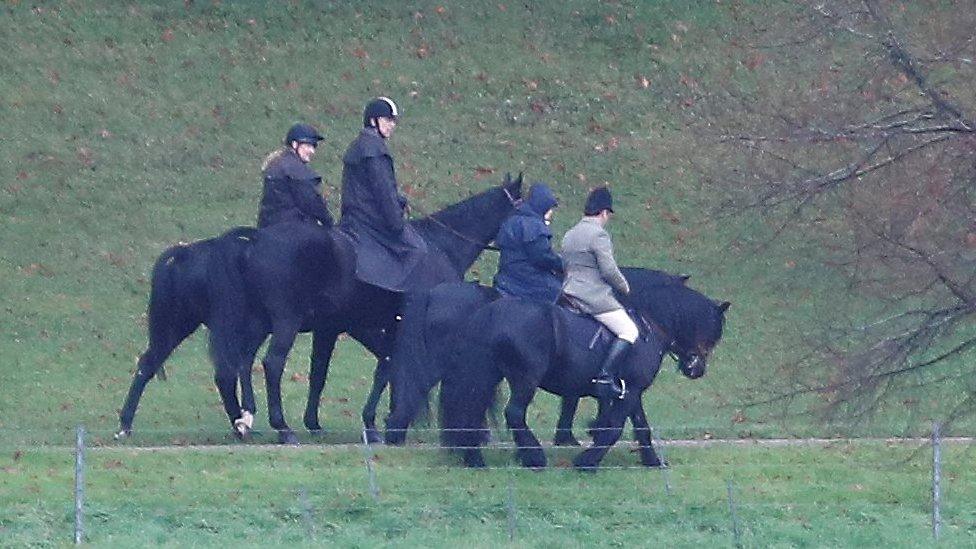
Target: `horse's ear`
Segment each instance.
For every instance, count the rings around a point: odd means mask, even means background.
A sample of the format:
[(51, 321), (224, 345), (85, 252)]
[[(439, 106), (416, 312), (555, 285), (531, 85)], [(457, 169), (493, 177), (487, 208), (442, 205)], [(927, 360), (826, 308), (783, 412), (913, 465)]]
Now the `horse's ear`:
[(521, 186), (523, 182), (523, 172), (519, 172), (518, 178), (517, 178), (516, 182)]
[(731, 306), (731, 302), (725, 301), (718, 303), (718, 307), (721, 313), (725, 313), (729, 308)]
[(511, 176), (510, 172), (506, 172), (503, 182), (503, 186), (506, 187), (511, 183)]

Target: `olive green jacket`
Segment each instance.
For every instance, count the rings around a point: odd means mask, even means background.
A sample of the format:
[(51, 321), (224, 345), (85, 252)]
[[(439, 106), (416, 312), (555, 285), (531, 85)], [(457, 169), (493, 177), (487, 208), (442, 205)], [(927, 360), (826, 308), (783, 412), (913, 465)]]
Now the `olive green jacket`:
[(629, 293), (629, 285), (614, 260), (612, 242), (609, 234), (596, 220), (585, 217), (564, 235), (561, 252), (565, 270), (565, 276), (562, 288), (563, 293), (571, 303), (585, 313), (595, 315), (623, 308), (614, 296), (614, 289), (623, 294)]

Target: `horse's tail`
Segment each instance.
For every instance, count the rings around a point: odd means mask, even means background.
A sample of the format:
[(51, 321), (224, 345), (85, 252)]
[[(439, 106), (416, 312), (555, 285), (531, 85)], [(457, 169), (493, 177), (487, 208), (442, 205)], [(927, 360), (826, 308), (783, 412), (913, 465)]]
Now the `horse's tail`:
[(257, 229), (246, 227), (237, 227), (213, 240), (210, 260), (207, 266), (207, 296), (209, 304), (208, 323), (210, 330), (210, 351), (212, 359), (218, 369), (229, 365), (235, 368), (244, 367), (242, 363), (244, 358), (242, 338), (246, 332), (245, 322), (249, 304), (247, 300), (245, 269), (246, 254), (256, 235)]
[(148, 346), (139, 359), (136, 370), (120, 415), (121, 434), (127, 434), (131, 429), (134, 416), (146, 384), (155, 377), (166, 378), (163, 364), (177, 346), (206, 321), (209, 304), (207, 293), (207, 269), (212, 260), (211, 254), (213, 239), (188, 244), (182, 244), (168, 248), (158, 258), (153, 266), (147, 314), (147, 326)]
[[(442, 430), (441, 439), (444, 446), (451, 449), (477, 447), (485, 440), (487, 435), (486, 414), (496, 398), (496, 388), (503, 378), (502, 372), (498, 367), (485, 337), (460, 338), (457, 343), (464, 348), (451, 355), (440, 389), (440, 417)], [(467, 334), (486, 336), (478, 333), (478, 328), (490, 325), (479, 320), (477, 313), (467, 328)]]
[(391, 413), (386, 422), (387, 427), (386, 438), (388, 444), (402, 444), (408, 427), (412, 424), (419, 412), (427, 409), (430, 390), (441, 379), (441, 373), (437, 358), (431, 355), (427, 340), (427, 313), (431, 298), (430, 290), (408, 294), (404, 301), (391, 364)]
[(205, 281), (201, 274), (207, 261), (205, 249), (210, 241), (204, 241), (191, 244), (180, 244), (166, 249), (157, 259), (152, 269), (149, 300), (147, 308), (147, 325), (148, 347), (140, 361), (140, 369), (152, 377), (158, 373), (162, 379), (167, 378), (162, 363), (176, 347), (205, 321), (205, 315), (201, 312), (206, 305), (198, 300), (205, 294)]

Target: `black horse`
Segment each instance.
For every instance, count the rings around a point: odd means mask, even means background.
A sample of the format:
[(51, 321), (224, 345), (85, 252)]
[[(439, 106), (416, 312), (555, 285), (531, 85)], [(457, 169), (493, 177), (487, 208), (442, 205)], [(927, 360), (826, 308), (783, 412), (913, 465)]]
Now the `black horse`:
[[(398, 330), (391, 359), (391, 412), (386, 421), (386, 443), (396, 445), (404, 443), (407, 429), (421, 411), (426, 409), (430, 391), (444, 377), (447, 352), (459, 344), (456, 340), (466, 322), (476, 310), (500, 298), (500, 294), (492, 288), (470, 283), (445, 283), (428, 290), (410, 294), (405, 299), (402, 310), (402, 321)], [(665, 285), (685, 285), (689, 275), (675, 275), (655, 270), (626, 267), (621, 270), (631, 284), (646, 287)], [(561, 401), (561, 409), (553, 444), (567, 446), (580, 446), (572, 432), (572, 424), (580, 399), (575, 396), (565, 396)]]
[[(477, 467), (485, 466), (479, 446), (485, 435), (485, 414), (503, 377), (509, 382), (510, 398), (505, 410), (506, 422), (513, 435), (522, 464), (527, 467), (544, 467), (547, 461), (538, 440), (526, 424), (526, 410), (538, 388), (563, 397), (595, 396), (593, 382), (607, 343), (590, 348), (591, 337), (598, 327), (594, 320), (559, 307), (536, 304), (504, 297), (480, 309), (465, 326), (460, 347), (453, 352), (440, 391), (440, 412), (443, 445), (461, 451), (465, 465)], [(685, 286), (643, 286), (635, 283), (622, 303), (632, 312), (641, 330), (641, 337), (631, 349), (620, 370), (627, 387), (626, 397), (603, 406), (591, 430), (594, 442), (573, 461), (581, 469), (594, 469), (620, 436), (627, 417), (632, 419), (643, 465), (658, 467), (661, 463), (652, 446), (650, 430), (642, 404), (643, 392), (652, 384), (666, 352), (676, 355), (680, 372), (693, 380), (705, 375), (709, 355), (721, 337), (728, 302), (718, 303)]]
[[(215, 239), (169, 249), (160, 256), (154, 269), (149, 309), (149, 346), (141, 358), (120, 416), (121, 436), (129, 435), (141, 393), (172, 351), (202, 323), (210, 329), (211, 357), (215, 366), (215, 380), (226, 412), (238, 436), (248, 435), (255, 406), (251, 384), (251, 365), (258, 348), (270, 333), (271, 339), (264, 362), (268, 395), (269, 421), (282, 442), (295, 443), (297, 438), (285, 422), (281, 406), (280, 383), (288, 353), (299, 331), (313, 331), (309, 397), (305, 415), (305, 426), (318, 432), (318, 405), (335, 341), (340, 333), (348, 332), (379, 358), (373, 388), (363, 413), (364, 423), (375, 440), (375, 407), (388, 380), (387, 361), (402, 295), (361, 283), (355, 277), (355, 254), (349, 237), (337, 229), (327, 230), (309, 224), (285, 223), (258, 230), (239, 229)], [(427, 267), (447, 280), (459, 280), (495, 235), (502, 221), (510, 215), (521, 195), (522, 175), (514, 180), (507, 176), (503, 184), (411, 223), (426, 240), (431, 252)], [(235, 391), (238, 378), (242, 387), (243, 409)]]

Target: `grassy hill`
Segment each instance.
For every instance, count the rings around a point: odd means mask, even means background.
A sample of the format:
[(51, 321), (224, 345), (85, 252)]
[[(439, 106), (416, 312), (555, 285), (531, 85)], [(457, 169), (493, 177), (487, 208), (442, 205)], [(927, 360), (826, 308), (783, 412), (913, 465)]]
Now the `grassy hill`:
[[(701, 178), (696, 165), (710, 156), (689, 130), (700, 118), (697, 103), (708, 94), (759, 86), (761, 79), (734, 38), (752, 25), (768, 25), (765, 2), (417, 2), (191, 2), (160, 5), (100, 1), (37, 5), (14, 1), (0, 7), (0, 113), (5, 137), (0, 141), (0, 445), (0, 484), (9, 495), (0, 514), (0, 543), (55, 543), (68, 524), (66, 454), (34, 452), (38, 445), (70, 443), (75, 425), (85, 424), (95, 445), (109, 444), (137, 356), (144, 348), (148, 273), (157, 254), (176, 242), (206, 238), (255, 220), (262, 160), (295, 121), (313, 122), (327, 136), (312, 164), (325, 177), (330, 206), (338, 213), (341, 152), (360, 127), (361, 107), (372, 95), (389, 95), (404, 114), (392, 144), (401, 184), (419, 210), (430, 211), (497, 183), (508, 170), (551, 183), (562, 201), (554, 229), (559, 235), (575, 222), (589, 187), (610, 183), (619, 212), (612, 226), (619, 262), (691, 274), (694, 288), (732, 303), (725, 336), (705, 378), (692, 383), (666, 368), (647, 397), (650, 420), (664, 437), (918, 434), (951, 401), (923, 393), (852, 425), (823, 423), (797, 406), (748, 407), (799, 353), (814, 320), (860, 312), (873, 303), (844, 296), (842, 280), (825, 263), (825, 252), (801, 234), (787, 234), (763, 247), (772, 229), (756, 217), (715, 217), (724, 190)], [(225, 496), (257, 516), (235, 534), (243, 543), (308, 541), (295, 491), (312, 482), (308, 468), (329, 467), (310, 496), (320, 509), (312, 534), (344, 544), (443, 543), (479, 535), (489, 543), (504, 542), (505, 502), (475, 496), (486, 483), (501, 493), (509, 474), (459, 472), (446, 456), (384, 453), (388, 477), (411, 486), (386, 508), (368, 503), (362, 487), (339, 486), (346, 476), (363, 474), (358, 452), (274, 454), (259, 459), (230, 450), (215, 463), (211, 454), (144, 454), (109, 448), (95, 460), (95, 540), (104, 544), (217, 542), (218, 524), (236, 520), (233, 512), (215, 511)], [(529, 493), (527, 528), (542, 539), (602, 545), (644, 538), (649, 523), (682, 546), (729, 539), (723, 490), (733, 470), (747, 487), (746, 540), (841, 545), (866, 541), (911, 544), (925, 539), (925, 477), (916, 454), (844, 448), (778, 453), (734, 450), (677, 452), (678, 478), (691, 488), (677, 499), (666, 499), (651, 483), (665, 477), (603, 476), (593, 482), (557, 470), (557, 484), (576, 494), (551, 498), (538, 490), (540, 476), (517, 476), (516, 487)], [(171, 381), (150, 383), (136, 420), (136, 444), (231, 443), (202, 336), (197, 334), (166, 363)], [(355, 441), (374, 360), (356, 343), (343, 340), (337, 351), (322, 405), (327, 442)], [(302, 336), (290, 359), (284, 390), (286, 417), (298, 426), (305, 396), (309, 340)], [(555, 422), (556, 399), (540, 394), (528, 420), (547, 439)], [(599, 511), (607, 493), (621, 494), (643, 481), (649, 483), (608, 510), (609, 523)], [(957, 499), (972, 495), (963, 457), (956, 461)], [(487, 282), (495, 272), (495, 257), (487, 253), (470, 275)], [(954, 534), (972, 533), (972, 517), (957, 507)], [(431, 500), (416, 482), (433, 469), (440, 470)], [(262, 482), (274, 482), (268, 508), (253, 505)], [(765, 68), (805, 78), (810, 68), (798, 59), (796, 65)], [(258, 370), (259, 428), (265, 429), (263, 378)], [(631, 465), (634, 457), (624, 449), (611, 453), (610, 464)], [(241, 471), (258, 477), (245, 489), (233, 483)], [(828, 488), (796, 496), (798, 484)], [(448, 490), (463, 490), (472, 500), (465, 504)], [(914, 529), (886, 529), (891, 520)], [(871, 477), (878, 462), (887, 472)]]
[[(12, 52), (1, 61), (0, 106), (7, 126), (0, 167), (4, 256), (0, 262), (4, 314), (0, 405), (20, 412), (0, 420), (2, 428), (58, 431), (78, 422), (110, 430), (144, 339), (144, 316), (149, 270), (156, 255), (171, 244), (213, 236), (232, 226), (252, 224), (260, 191), (259, 164), (295, 120), (314, 123), (328, 136), (312, 163), (326, 178), (330, 205), (337, 211), (341, 152), (358, 130), (363, 101), (381, 93), (396, 98), (405, 114), (393, 142), (400, 182), (420, 211), (429, 211), (496, 183), (507, 170), (552, 183), (563, 203), (554, 225), (558, 235), (574, 223), (589, 187), (610, 182), (616, 194), (619, 214), (611, 226), (620, 262), (689, 273), (695, 288), (734, 303), (725, 338), (707, 378), (696, 384), (664, 373), (652, 393), (655, 421), (689, 435), (822, 433), (849, 427), (824, 427), (802, 414), (780, 421), (777, 409), (743, 407), (795, 353), (806, 323), (838, 307), (839, 278), (824, 265), (821, 250), (793, 234), (755, 252), (770, 230), (754, 218), (713, 216), (722, 192), (700, 178), (694, 164), (708, 157), (686, 130), (696, 120), (695, 98), (720, 85), (748, 87), (755, 76), (743, 67), (731, 36), (737, 28), (762, 18), (761, 6), (744, 10), (717, 3), (547, 3), (536, 5), (423, 3), (410, 7), (383, 4), (309, 3), (164, 6), (97, 3), (54, 6), (7, 5), (0, 31)], [(152, 383), (136, 426), (166, 429), (223, 428), (202, 342), (189, 342), (171, 361), (173, 384)], [(355, 344), (342, 344), (325, 397), (350, 401), (339, 409), (326, 402), (331, 426), (355, 428), (347, 413), (362, 399), (372, 364)], [(890, 433), (912, 429), (933, 410), (924, 407), (906, 417), (902, 409), (847, 432)], [(296, 381), (286, 388), (286, 409), (295, 415), (303, 397), (306, 342), (300, 342), (291, 362)], [(490, 282), (496, 258), (486, 253), (471, 275)], [(537, 414), (552, 420), (545, 396)]]

